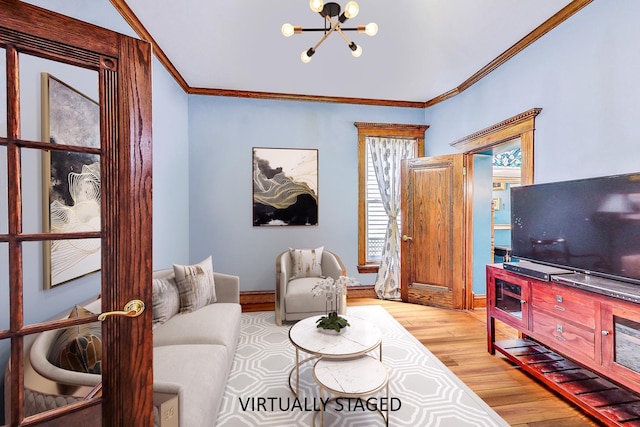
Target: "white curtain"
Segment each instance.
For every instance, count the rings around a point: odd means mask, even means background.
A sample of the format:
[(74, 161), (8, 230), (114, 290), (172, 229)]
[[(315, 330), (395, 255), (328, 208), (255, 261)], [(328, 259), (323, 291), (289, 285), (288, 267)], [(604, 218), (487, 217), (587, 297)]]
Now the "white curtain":
[(401, 160), (415, 157), (415, 140), (368, 137), (367, 142), (380, 192), (381, 200), (388, 217), (388, 226), (381, 257), (381, 261), (375, 284), (375, 290), (380, 299), (400, 299), (400, 231), (398, 221), (401, 199), (400, 194)]

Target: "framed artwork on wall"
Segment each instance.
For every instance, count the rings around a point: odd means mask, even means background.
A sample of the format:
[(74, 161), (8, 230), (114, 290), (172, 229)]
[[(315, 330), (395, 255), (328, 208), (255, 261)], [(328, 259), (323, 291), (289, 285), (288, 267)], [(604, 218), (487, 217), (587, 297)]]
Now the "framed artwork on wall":
[[(101, 189), (100, 158), (98, 154), (77, 153), (72, 151), (52, 151), (42, 151), (43, 205), (43, 231), (54, 233), (74, 233), (100, 231), (101, 207)], [(51, 144), (100, 148), (100, 111), (98, 103), (61, 81), (46, 73), (42, 73), (42, 140)], [(57, 240), (43, 242), (43, 272), (45, 290), (101, 269), (101, 242), (99, 238), (81, 238), (79, 239)]]
[(309, 226), (318, 224), (318, 149), (265, 148), (253, 147), (253, 226)]

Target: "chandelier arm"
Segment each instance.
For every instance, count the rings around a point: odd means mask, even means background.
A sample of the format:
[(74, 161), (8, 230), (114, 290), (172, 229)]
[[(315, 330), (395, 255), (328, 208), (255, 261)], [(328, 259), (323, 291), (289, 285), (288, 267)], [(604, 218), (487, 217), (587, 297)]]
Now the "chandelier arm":
[[(335, 26), (336, 27), (335, 30), (336, 31), (340, 34), (347, 43), (349, 45), (353, 44), (352, 43), (352, 42), (343, 32), (339, 25), (339, 21), (336, 21)], [(330, 17), (326, 17), (327, 20), (332, 23), (332, 27), (334, 24), (334, 23)]]
[(329, 18), (329, 20), (332, 24), (331, 28), (330, 28), (316, 44), (313, 48), (314, 51), (327, 39), (329, 35), (337, 29), (339, 30), (339, 23), (337, 20), (335, 24)]

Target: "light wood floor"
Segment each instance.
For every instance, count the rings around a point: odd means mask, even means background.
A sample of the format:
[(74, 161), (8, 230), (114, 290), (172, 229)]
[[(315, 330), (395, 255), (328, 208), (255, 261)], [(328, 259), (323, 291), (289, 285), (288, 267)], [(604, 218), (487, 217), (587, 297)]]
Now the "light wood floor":
[[(455, 374), (512, 426), (559, 427), (596, 426), (600, 424), (514, 366), (500, 355), (492, 356), (487, 351), (486, 328), (486, 309), (481, 309), (465, 312), (441, 309), (412, 304), (367, 298), (358, 298), (348, 300), (348, 305), (381, 305), (451, 370)], [(497, 340), (517, 337), (516, 331), (497, 322)]]

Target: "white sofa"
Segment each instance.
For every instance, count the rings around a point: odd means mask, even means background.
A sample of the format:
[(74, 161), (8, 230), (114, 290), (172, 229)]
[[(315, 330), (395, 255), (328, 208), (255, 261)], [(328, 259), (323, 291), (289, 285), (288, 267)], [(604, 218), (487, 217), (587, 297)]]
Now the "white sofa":
[[(154, 393), (178, 395), (180, 427), (207, 427), (215, 425), (239, 337), (241, 309), (239, 302), (239, 277), (214, 272), (216, 301), (190, 313), (174, 315), (165, 322), (153, 327), (154, 357)], [(36, 377), (25, 381), (27, 400), (32, 407), (26, 408), (26, 412), (38, 412), (74, 401), (72, 396), (53, 395), (36, 383), (55, 383), (58, 389), (76, 390), (80, 386), (94, 386), (102, 380), (100, 375), (62, 369), (54, 365), (48, 360), (47, 355), (58, 331), (49, 331), (39, 335), (25, 354), (29, 354), (29, 361)], [(155, 271), (153, 277), (176, 281), (173, 269)], [(84, 306), (94, 313), (100, 313), (100, 299)], [(11, 405), (6, 405), (7, 415)]]

